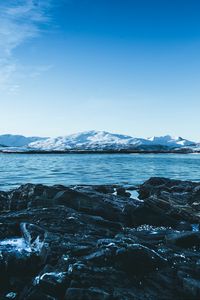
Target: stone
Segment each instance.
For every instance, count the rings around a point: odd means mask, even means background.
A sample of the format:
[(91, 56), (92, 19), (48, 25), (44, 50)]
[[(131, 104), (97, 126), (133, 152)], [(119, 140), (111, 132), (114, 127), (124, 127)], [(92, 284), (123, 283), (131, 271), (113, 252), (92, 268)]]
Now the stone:
[(65, 291), (67, 284), (67, 272), (62, 272), (64, 271), (57, 270), (51, 266), (47, 265), (45, 267), (40, 274), (36, 276), (33, 283), (35, 287), (37, 287), (43, 291), (43, 292), (55, 297), (63, 298), (65, 293)]
[(132, 195), (128, 192), (127, 192), (125, 188), (121, 187), (117, 188), (116, 189), (116, 194), (120, 196), (129, 197)]
[(138, 244), (132, 244), (134, 245), (130, 245), (126, 248), (121, 248), (116, 251), (116, 255), (115, 260), (117, 265), (123, 270), (129, 274), (138, 276), (143, 275), (163, 267), (164, 266), (166, 266), (167, 261), (160, 255), (153, 250), (150, 249), (142, 245)]
[(0, 299), (36, 300), (40, 299), (49, 300), (78, 299), (107, 299), (124, 300), (133, 299), (142, 300), (147, 299), (152, 300), (156, 299), (163, 300), (175, 299), (180, 300), (199, 300), (200, 256), (200, 238), (199, 234), (200, 215), (198, 207), (199, 203), (198, 197), (200, 184), (187, 181), (172, 180), (165, 178), (151, 178), (138, 187), (141, 201), (132, 199), (127, 193), (128, 187), (116, 185), (82, 185), (65, 187), (61, 185), (50, 186), (27, 184), (11, 191), (0, 192), (0, 274), (1, 278), (0, 289)]
[(67, 300), (95, 300), (111, 300), (111, 299), (110, 295), (102, 290), (95, 288), (86, 289), (76, 288), (69, 288), (67, 291), (64, 299)]
[(187, 278), (183, 278), (182, 282), (183, 288), (184, 293), (186, 293), (187, 297), (190, 297), (190, 299), (199, 299), (200, 297), (200, 280), (188, 277)]
[(179, 232), (175, 233), (169, 234), (166, 236), (166, 242), (170, 244), (171, 244), (184, 248), (190, 248), (195, 246), (196, 247), (200, 247), (200, 232)]

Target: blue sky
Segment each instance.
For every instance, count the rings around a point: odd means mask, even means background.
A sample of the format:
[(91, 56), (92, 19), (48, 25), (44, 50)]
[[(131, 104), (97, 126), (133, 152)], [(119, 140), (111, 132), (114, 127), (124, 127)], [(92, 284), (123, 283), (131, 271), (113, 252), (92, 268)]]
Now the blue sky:
[(9, 0), (0, 2), (0, 133), (17, 133), (27, 135), (58, 136), (85, 130), (102, 130), (146, 137), (154, 135), (173, 134), (200, 141), (199, 123), (200, 101), (200, 2), (196, 0), (100, 0), (20, 0)]

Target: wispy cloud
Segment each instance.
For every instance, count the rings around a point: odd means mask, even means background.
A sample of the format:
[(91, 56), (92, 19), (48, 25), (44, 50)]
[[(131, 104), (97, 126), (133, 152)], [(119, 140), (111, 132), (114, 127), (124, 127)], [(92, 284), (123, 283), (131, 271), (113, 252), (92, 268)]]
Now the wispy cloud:
[(9, 81), (17, 69), (17, 63), (14, 57), (14, 50), (22, 44), (27, 40), (39, 36), (43, 32), (45, 25), (50, 22), (50, 18), (48, 14), (49, 9), (51, 0), (7, 0), (0, 2), (0, 88), (7, 89), (10, 85)]

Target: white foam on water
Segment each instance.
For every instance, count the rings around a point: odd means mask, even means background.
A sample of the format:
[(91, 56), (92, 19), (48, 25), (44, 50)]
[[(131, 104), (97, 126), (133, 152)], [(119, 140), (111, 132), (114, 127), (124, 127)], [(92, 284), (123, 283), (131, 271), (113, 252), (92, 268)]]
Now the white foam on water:
[(31, 249), (27, 244), (24, 238), (10, 238), (12, 239), (7, 239), (0, 241), (0, 250), (3, 251), (16, 251), (20, 252), (22, 251), (31, 252)]
[(115, 187), (114, 190), (113, 195), (117, 196), (117, 189)]
[(139, 197), (139, 194), (137, 190), (127, 190), (125, 191), (131, 194), (130, 198), (135, 199), (141, 202), (145, 202), (137, 197)]
[(137, 199), (138, 201), (139, 192), (138, 194), (137, 190), (127, 190), (127, 192), (131, 194), (131, 198)]

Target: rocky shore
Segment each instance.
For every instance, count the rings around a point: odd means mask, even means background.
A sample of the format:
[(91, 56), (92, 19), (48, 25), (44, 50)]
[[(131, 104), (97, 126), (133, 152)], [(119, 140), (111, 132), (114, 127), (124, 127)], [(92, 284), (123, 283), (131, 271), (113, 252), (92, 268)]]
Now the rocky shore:
[(187, 181), (170, 180), (165, 178), (151, 178), (139, 187), (107, 186), (49, 186), (28, 184), (8, 192), (0, 192), (0, 299), (55, 300), (123, 300), (127, 299), (142, 300), (177, 300), (200, 299), (200, 183), (194, 183)]

